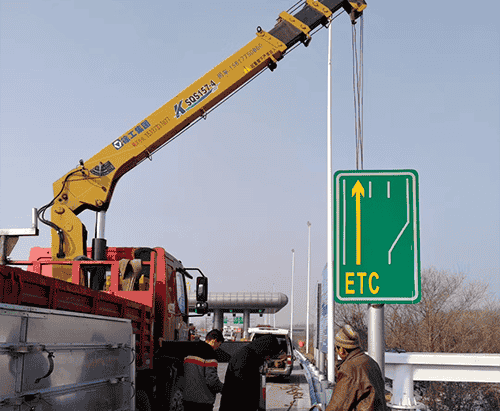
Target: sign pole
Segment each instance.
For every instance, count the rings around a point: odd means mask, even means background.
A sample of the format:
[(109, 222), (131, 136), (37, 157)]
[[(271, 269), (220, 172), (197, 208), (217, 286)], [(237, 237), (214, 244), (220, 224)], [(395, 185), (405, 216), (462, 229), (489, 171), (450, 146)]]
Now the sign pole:
[(384, 304), (378, 304), (374, 305), (370, 304), (368, 306), (368, 355), (375, 360), (381, 369), (382, 375), (385, 379), (385, 341), (384, 318)]

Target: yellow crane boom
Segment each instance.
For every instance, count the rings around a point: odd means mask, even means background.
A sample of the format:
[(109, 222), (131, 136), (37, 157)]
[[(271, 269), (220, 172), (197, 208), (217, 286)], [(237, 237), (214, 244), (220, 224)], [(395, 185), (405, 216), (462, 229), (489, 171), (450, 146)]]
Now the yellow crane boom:
[[(293, 15), (282, 11), (274, 28), (267, 33), (259, 27), (255, 38), (235, 53), (223, 61), (211, 70), (146, 118), (140, 121), (89, 159), (63, 176), (53, 184), (54, 196), (51, 213), (52, 241), (52, 254), (54, 259), (66, 259), (71, 260), (80, 255), (84, 255), (86, 247), (86, 230), (77, 215), (87, 209), (98, 212), (107, 210), (109, 206), (115, 186), (122, 176), (175, 137), (183, 130), (266, 68), (274, 69), (278, 61), (297, 43), (303, 43), (307, 46), (311, 38), (311, 30), (321, 25), (327, 25), (332, 14), (342, 9), (349, 12), (353, 24), (367, 6), (364, 0), (351, 1), (345, 0), (307, 0), (297, 13)], [(56, 276), (64, 279), (68, 275), (61, 274)]]

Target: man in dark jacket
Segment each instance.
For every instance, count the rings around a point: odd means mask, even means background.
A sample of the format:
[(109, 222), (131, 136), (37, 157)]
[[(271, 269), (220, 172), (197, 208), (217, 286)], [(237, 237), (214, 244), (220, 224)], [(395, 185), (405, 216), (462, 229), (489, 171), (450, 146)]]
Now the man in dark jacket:
[(325, 411), (387, 411), (385, 399), (385, 383), (379, 365), (370, 357), (361, 351), (359, 344), (359, 338), (357, 332), (353, 330), (351, 326), (346, 325), (335, 335), (335, 349), (342, 361), (339, 366), (336, 379), (337, 381), (330, 402)]
[(257, 338), (239, 351), (233, 356), (229, 362), (225, 377), (220, 406), (219, 411), (255, 411), (258, 409), (260, 396), (260, 376), (259, 369), (265, 360), (280, 352), (280, 348), (276, 337), (269, 335), (265, 335)]
[(199, 343), (195, 352), (184, 358), (184, 374), (185, 378), (184, 399), (184, 411), (212, 411), (215, 400), (216, 393), (222, 392), (223, 384), (219, 379), (217, 370), (218, 366), (215, 353), (224, 340), (222, 332), (216, 328), (206, 335), (205, 342)]

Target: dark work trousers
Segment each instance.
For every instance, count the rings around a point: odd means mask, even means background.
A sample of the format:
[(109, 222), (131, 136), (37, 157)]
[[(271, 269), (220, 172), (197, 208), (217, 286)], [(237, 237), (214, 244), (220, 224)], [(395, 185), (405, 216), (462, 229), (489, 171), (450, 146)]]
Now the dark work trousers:
[(213, 411), (213, 404), (199, 403), (194, 402), (184, 401), (184, 411)]

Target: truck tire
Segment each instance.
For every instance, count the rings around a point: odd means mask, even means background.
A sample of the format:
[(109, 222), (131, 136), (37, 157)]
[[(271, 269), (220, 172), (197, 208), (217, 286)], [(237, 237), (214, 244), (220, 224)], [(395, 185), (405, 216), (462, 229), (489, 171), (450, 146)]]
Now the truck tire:
[(139, 389), (136, 394), (136, 411), (150, 411), (152, 410), (149, 398), (147, 392), (144, 390)]
[(169, 411), (184, 411), (183, 400), (183, 394), (179, 387), (177, 386), (173, 389), (170, 401), (170, 406)]

